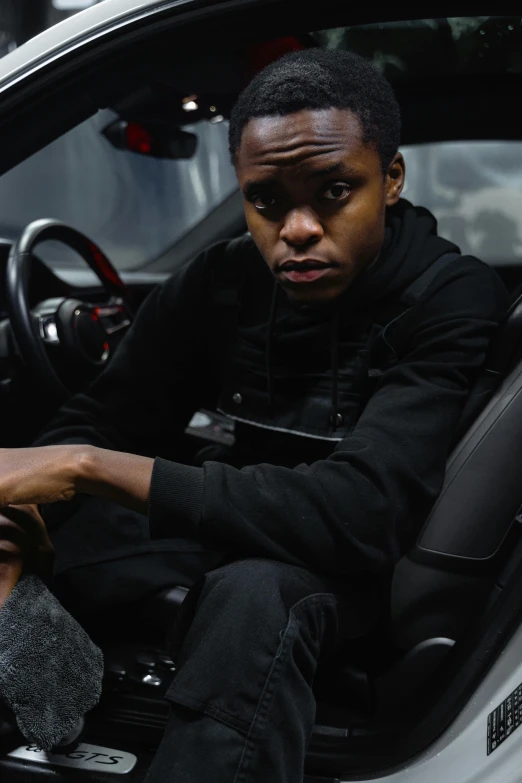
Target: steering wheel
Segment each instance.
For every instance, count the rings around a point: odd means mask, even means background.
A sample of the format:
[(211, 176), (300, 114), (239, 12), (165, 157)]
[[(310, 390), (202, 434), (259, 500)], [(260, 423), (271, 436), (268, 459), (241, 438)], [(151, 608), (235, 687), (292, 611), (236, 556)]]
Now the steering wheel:
[[(97, 245), (80, 232), (59, 221), (45, 219), (35, 221), (28, 225), (10, 251), (7, 267), (6, 302), (11, 328), (21, 356), (34, 378), (55, 401), (61, 403), (69, 397), (71, 392), (58, 373), (56, 367), (64, 368), (77, 381), (91, 379), (110, 359), (114, 346), (129, 327), (132, 319), (127, 290), (116, 270)], [(61, 297), (42, 301), (31, 311), (29, 303), (29, 288), (34, 259), (33, 251), (38, 244), (48, 240), (58, 241), (77, 251), (97, 276), (107, 294), (107, 300), (102, 304), (91, 304), (72, 298)]]

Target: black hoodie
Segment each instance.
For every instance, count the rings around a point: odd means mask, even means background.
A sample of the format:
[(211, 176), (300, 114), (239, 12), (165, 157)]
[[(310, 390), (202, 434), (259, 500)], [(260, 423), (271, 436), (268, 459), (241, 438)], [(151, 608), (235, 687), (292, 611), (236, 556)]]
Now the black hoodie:
[[(379, 260), (362, 274), (332, 308), (293, 307), (270, 273), (249, 236), (233, 249), (225, 242), (210, 248), (151, 294), (112, 361), (87, 392), (67, 402), (37, 444), (84, 443), (156, 457), (149, 500), (149, 523), (152, 537), (194, 538), (210, 549), (224, 550), (237, 557), (254, 556), (276, 559), (335, 576), (387, 571), (402, 553), (440, 491), (446, 460), (466, 395), (483, 362), (488, 344), (506, 309), (506, 293), (493, 271), (472, 257), (460, 257), (442, 265), (422, 295), (407, 297), (414, 284), (435, 262), (457, 248), (436, 235), (436, 222), (428, 212), (403, 201), (388, 214), (385, 244)], [(176, 444), (195, 409), (216, 406), (237, 419), (237, 445), (227, 464), (212, 460), (198, 467), (175, 463)], [(241, 268), (240, 305), (231, 322), (230, 305), (216, 297), (237, 273), (238, 256)], [(53, 518), (48, 506), (43, 512), (46, 520)]]

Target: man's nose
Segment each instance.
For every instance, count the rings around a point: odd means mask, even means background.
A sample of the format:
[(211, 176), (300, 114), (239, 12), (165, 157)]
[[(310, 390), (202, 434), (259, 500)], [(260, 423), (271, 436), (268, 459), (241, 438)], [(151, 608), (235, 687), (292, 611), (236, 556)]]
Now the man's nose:
[(287, 245), (297, 248), (303, 248), (316, 243), (322, 238), (324, 233), (321, 224), (312, 209), (303, 207), (293, 209), (287, 213), (283, 226), (280, 233), (280, 237)]

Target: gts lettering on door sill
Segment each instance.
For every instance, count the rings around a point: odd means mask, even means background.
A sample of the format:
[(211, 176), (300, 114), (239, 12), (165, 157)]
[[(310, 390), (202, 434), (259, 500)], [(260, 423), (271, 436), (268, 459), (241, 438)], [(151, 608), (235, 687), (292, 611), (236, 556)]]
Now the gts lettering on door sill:
[(47, 765), (71, 767), (88, 771), (100, 770), (104, 769), (108, 772), (116, 774), (127, 774), (133, 769), (137, 761), (137, 757), (130, 753), (100, 746), (81, 743), (76, 749), (64, 752), (48, 753), (41, 750), (35, 745), (24, 745), (12, 751), (7, 755), (11, 758), (34, 762)]

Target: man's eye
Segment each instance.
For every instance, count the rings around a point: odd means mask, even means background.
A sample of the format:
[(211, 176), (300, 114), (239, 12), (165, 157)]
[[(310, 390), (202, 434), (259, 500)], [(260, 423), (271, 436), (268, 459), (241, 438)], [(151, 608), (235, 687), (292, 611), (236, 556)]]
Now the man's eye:
[(256, 208), (260, 210), (269, 208), (274, 205), (276, 201), (275, 197), (268, 194), (255, 194), (251, 197), (251, 201)]
[(335, 183), (326, 190), (323, 195), (325, 199), (333, 201), (337, 201), (342, 200), (348, 197), (351, 191), (350, 186), (345, 183)]

